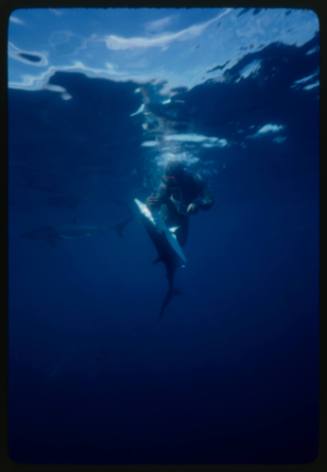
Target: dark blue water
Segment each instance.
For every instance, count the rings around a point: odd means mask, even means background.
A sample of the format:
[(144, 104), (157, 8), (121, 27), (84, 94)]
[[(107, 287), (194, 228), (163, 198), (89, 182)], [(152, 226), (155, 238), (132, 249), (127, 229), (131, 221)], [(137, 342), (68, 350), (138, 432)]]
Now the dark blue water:
[[(308, 90), (291, 86), (297, 79), (314, 73), (319, 66), (319, 52), (305, 54), (319, 44), (318, 36), (302, 47), (274, 44), (248, 57), (229, 71), (228, 80), (222, 83), (208, 81), (188, 91), (179, 90), (184, 105), (168, 108), (178, 130), (223, 137), (234, 144), (223, 150), (223, 160), (216, 149), (207, 149), (199, 165), (213, 161), (217, 172), (209, 178), (216, 202), (212, 210), (193, 216), (187, 248), (188, 267), (178, 273), (177, 282), (183, 293), (168, 308), (164, 319), (158, 323), (158, 310), (167, 285), (162, 267), (151, 265), (155, 252), (139, 221), (132, 222), (122, 240), (112, 231), (78, 239), (66, 239), (53, 246), (45, 238), (30, 240), (20, 235), (47, 225), (113, 223), (127, 217), (133, 196), (144, 197), (149, 191), (144, 179), (152, 165), (141, 146), (142, 130), (138, 120), (129, 117), (142, 103), (133, 83), (116, 83), (73, 73), (57, 72), (50, 82), (65, 87), (74, 99), (66, 101), (52, 91), (9, 90), (9, 445), (11, 458), (18, 462), (77, 463), (300, 463), (314, 460), (318, 452), (319, 420), (319, 87)], [(269, 135), (243, 141), (253, 125), (260, 127), (264, 123), (279, 123), (285, 126), (287, 139), (278, 144)], [(241, 69), (256, 58), (263, 64), (257, 75), (237, 81)]]

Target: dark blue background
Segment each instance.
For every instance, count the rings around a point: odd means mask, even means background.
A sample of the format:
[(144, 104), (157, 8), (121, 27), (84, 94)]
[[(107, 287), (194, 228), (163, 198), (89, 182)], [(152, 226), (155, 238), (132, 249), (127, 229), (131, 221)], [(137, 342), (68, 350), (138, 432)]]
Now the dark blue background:
[[(47, 224), (76, 223), (115, 223), (128, 214), (125, 203), (148, 192), (143, 183), (147, 162), (143, 157), (141, 123), (129, 116), (140, 106), (140, 96), (134, 93), (136, 84), (88, 78), (80, 74), (57, 72), (50, 82), (64, 86), (74, 99), (65, 102), (56, 92), (9, 90), (9, 455), (17, 462), (84, 463), (296, 463), (314, 460), (318, 452), (319, 413), (319, 88), (308, 91), (290, 87), (296, 79), (313, 73), (319, 65), (319, 53), (305, 54), (320, 42), (318, 36), (301, 48), (275, 44), (247, 57), (230, 71), (225, 83), (206, 82), (187, 92), (180, 90), (185, 105), (171, 112), (192, 132), (224, 137), (234, 144), (224, 150), (224, 167), (217, 158), (218, 174), (210, 180), (217, 203), (211, 211), (194, 216), (187, 251), (189, 266), (178, 274), (177, 284), (184, 294), (173, 301), (162, 322), (158, 323), (158, 311), (166, 286), (163, 269), (151, 263), (155, 253), (141, 225), (133, 221), (122, 240), (113, 232), (83, 239), (61, 241), (55, 248), (43, 241), (25, 240), (21, 234)], [(247, 141), (247, 148), (241, 145), (250, 126), (276, 122), (285, 125), (287, 140), (279, 145), (268, 136)], [(263, 65), (258, 75), (235, 82), (242, 67), (258, 57)], [(203, 159), (215, 159), (217, 151), (209, 149)]]

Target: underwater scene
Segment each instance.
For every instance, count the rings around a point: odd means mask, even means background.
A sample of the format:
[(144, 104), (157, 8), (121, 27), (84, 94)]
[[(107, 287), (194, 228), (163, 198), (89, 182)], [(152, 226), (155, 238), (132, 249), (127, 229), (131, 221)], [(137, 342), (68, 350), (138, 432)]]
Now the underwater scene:
[(8, 327), (8, 454), (14, 462), (31, 464), (252, 464), (305, 463), (315, 461), (319, 452), (319, 387), (320, 77), (319, 18), (313, 10), (273, 8), (29, 8), (14, 10), (8, 18)]

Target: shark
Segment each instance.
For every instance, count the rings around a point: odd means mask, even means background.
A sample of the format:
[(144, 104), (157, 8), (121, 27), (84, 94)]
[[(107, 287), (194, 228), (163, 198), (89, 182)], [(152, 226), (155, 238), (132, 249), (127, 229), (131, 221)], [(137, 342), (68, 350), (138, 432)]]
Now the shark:
[[(157, 251), (157, 256), (153, 262), (156, 263), (162, 263), (164, 266), (168, 283), (168, 287), (160, 308), (159, 319), (163, 318), (166, 309), (174, 297), (181, 294), (181, 291), (175, 287), (175, 276), (178, 269), (186, 267), (187, 260), (175, 234), (179, 227), (168, 227), (165, 223), (159, 212), (153, 214), (146, 204), (135, 198), (134, 201), (138, 210), (138, 214), (147, 232)], [(110, 231), (115, 231), (120, 238), (123, 238), (126, 228), (135, 217), (131, 213), (128, 217), (115, 224), (101, 225), (72, 224), (52, 225), (45, 225), (27, 232), (22, 233), (21, 237), (28, 240), (43, 241), (52, 247), (57, 247), (60, 241), (88, 238), (100, 234), (104, 234)]]
[(68, 224), (66, 225), (46, 225), (30, 231), (20, 234), (24, 239), (33, 240), (40, 240), (44, 241), (52, 247), (56, 247), (60, 240), (77, 239), (86, 238), (102, 232), (101, 228), (97, 226), (89, 225)]
[(163, 316), (167, 307), (175, 296), (181, 294), (181, 291), (174, 286), (175, 275), (178, 269), (186, 267), (187, 260), (182, 248), (178, 241), (175, 233), (178, 227), (168, 227), (164, 222), (158, 211), (155, 215), (145, 204), (136, 198), (134, 200), (140, 215), (141, 220), (145, 228), (157, 251), (157, 256), (153, 263), (162, 263), (165, 268), (168, 284), (168, 288), (160, 308), (159, 316), (160, 320)]
[(44, 241), (45, 242), (52, 247), (56, 247), (60, 241), (64, 240), (81, 239), (88, 238), (96, 235), (105, 233), (112, 230), (116, 232), (119, 237), (123, 237), (124, 232), (132, 217), (129, 217), (113, 225), (105, 225), (101, 226), (97, 225), (72, 224), (54, 225), (46, 225), (30, 231), (22, 233), (21, 237), (28, 240)]

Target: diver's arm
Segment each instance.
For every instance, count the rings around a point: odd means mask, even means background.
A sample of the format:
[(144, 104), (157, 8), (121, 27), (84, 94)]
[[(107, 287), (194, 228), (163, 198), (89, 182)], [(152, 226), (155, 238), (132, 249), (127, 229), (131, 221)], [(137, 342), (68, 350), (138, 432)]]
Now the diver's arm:
[(197, 180), (200, 188), (199, 195), (193, 202), (188, 205), (187, 212), (190, 213), (195, 213), (200, 209), (207, 210), (211, 208), (213, 206), (214, 202), (214, 198), (212, 194), (208, 189), (206, 185), (203, 180), (199, 177), (197, 177)]

